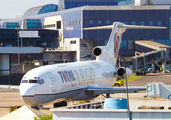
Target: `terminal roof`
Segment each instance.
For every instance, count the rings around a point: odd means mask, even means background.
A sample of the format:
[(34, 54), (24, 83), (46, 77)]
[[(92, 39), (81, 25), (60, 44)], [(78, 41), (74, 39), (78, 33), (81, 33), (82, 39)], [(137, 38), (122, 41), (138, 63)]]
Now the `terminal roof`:
[(48, 5), (44, 5), (31, 8), (26, 11), (23, 16), (24, 17), (35, 15), (46, 13), (53, 12), (58, 10), (58, 5), (54, 4), (46, 4)]
[(83, 10), (170, 10), (170, 6), (168, 5), (147, 5), (143, 6), (85, 6)]

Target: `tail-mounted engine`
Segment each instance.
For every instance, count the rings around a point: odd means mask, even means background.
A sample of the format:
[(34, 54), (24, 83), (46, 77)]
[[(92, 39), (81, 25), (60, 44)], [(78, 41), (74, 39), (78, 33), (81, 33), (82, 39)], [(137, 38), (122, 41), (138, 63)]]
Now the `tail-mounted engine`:
[(126, 76), (124, 75), (126, 75), (128, 79), (132, 74), (132, 70), (128, 68), (126, 68), (126, 71), (124, 67), (121, 67), (117, 69), (117, 73), (118, 77), (122, 78)]
[(102, 55), (103, 51), (103, 47), (96, 47), (92, 50), (92, 54), (96, 57), (98, 57)]

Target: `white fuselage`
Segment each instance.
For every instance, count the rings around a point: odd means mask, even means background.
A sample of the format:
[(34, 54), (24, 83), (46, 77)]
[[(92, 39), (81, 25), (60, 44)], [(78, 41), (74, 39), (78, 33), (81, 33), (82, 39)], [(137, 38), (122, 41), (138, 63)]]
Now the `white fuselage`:
[[(52, 101), (56, 100), (56, 102), (64, 101), (83, 100), (90, 99), (95, 97), (105, 92), (99, 92), (99, 94), (93, 94), (94, 91), (85, 92), (85, 89), (89, 87), (90, 88), (94, 87), (95, 88), (106, 87), (103, 91), (107, 90), (107, 87), (111, 87), (115, 81), (116, 77), (116, 71), (118, 76), (129, 76), (133, 73), (130, 69), (126, 69), (122, 68), (117, 70), (115, 66), (116, 66), (122, 35), (127, 29), (148, 29), (146, 28), (156, 29), (160, 28), (163, 29), (167, 29), (164, 27), (148, 26), (144, 26), (126, 25), (120, 22), (114, 22), (113, 25), (103, 26), (88, 28), (84, 28), (84, 30), (107, 29), (112, 29), (108, 42), (106, 46), (97, 46), (91, 51), (96, 58), (96, 60), (83, 62), (78, 62), (61, 64), (44, 66), (33, 69), (26, 73), (22, 79), (20, 86), (20, 94), (24, 102), (29, 105), (34, 106), (45, 104)], [(115, 89), (112, 93), (119, 92), (117, 91), (122, 89)], [(109, 91), (105, 93), (110, 93)]]
[(32, 106), (45, 104), (52, 101), (56, 100), (56, 102), (64, 101), (81, 100), (90, 99), (96, 97), (95, 95), (87, 94), (85, 94), (84, 89), (89, 86), (100, 87), (109, 87), (113, 85), (114, 81), (114, 76), (116, 72), (116, 67), (109, 63), (101, 60), (93, 60), (95, 61), (78, 62), (63, 64), (49, 65), (36, 68), (31, 70), (24, 75), (21, 82), (20, 87), (20, 94), (22, 98), (25, 103)]

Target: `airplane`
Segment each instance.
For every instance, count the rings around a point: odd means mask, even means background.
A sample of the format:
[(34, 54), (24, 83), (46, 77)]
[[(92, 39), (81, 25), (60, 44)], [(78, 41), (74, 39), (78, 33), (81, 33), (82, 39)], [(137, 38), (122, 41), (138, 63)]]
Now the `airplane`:
[[(106, 46), (97, 46), (92, 50), (92, 54), (97, 58), (95, 60), (80, 62), (65, 63), (61, 64), (48, 65), (35, 68), (27, 72), (23, 77), (20, 84), (20, 95), (25, 104), (35, 107), (43, 105), (52, 102), (59, 101), (53, 105), (58, 107), (59, 103), (80, 100), (89, 100), (95, 98), (101, 94), (105, 94), (109, 97), (110, 94), (118, 93), (122, 93), (126, 92), (126, 88), (122, 87), (112, 87), (117, 77), (121, 77), (126, 76), (128, 79), (132, 74), (132, 70), (128, 68), (121, 67), (117, 68), (116, 66), (122, 35), (127, 29), (166, 29), (166, 27), (146, 26), (126, 25), (120, 22), (114, 22), (113, 25), (97, 27), (87, 28), (83, 28), (83, 30), (109, 29), (112, 29), (108, 42)], [(138, 92), (136, 91), (147, 89), (143, 87), (129, 87), (128, 90), (129, 93), (134, 92)]]

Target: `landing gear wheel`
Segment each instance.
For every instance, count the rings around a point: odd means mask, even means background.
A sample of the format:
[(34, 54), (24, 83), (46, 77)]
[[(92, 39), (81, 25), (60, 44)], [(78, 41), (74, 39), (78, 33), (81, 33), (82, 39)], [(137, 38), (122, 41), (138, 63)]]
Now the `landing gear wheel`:
[(38, 110), (39, 110), (39, 107), (37, 106), (31, 106), (31, 108)]
[(54, 108), (59, 107), (67, 106), (67, 102), (57, 102), (59, 103), (54, 103), (53, 107), (54, 105)]
[(139, 75), (139, 72), (136, 72), (136, 75)]
[(106, 96), (102, 94), (101, 95), (106, 98), (111, 98), (110, 94), (106, 94)]
[(120, 87), (120, 86), (117, 82), (115, 85), (116, 87)]

